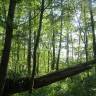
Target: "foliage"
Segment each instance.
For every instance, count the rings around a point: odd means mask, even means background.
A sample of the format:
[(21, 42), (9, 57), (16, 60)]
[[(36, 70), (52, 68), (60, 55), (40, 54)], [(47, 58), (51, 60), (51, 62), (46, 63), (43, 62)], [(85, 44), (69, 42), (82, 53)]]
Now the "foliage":
[[(89, 1), (91, 0), (45, 0), (44, 11), (42, 23), (41, 34), (40, 36), (38, 49), (36, 55), (36, 74), (35, 74), (37, 77), (57, 70), (56, 67), (58, 65), (59, 70), (60, 70), (67, 67), (73, 66), (78, 63), (87, 61), (93, 59), (94, 52), (93, 35), (92, 28), (94, 27), (94, 33), (96, 30), (96, 26), (93, 26), (92, 25), (91, 15), (93, 16), (94, 25), (96, 22), (96, 10), (96, 5), (95, 0), (92, 1), (92, 14), (91, 13), (90, 15), (90, 6)], [(34, 46), (36, 41), (37, 33), (39, 27), (39, 23), (41, 4), (41, 0), (17, 0), (17, 4), (16, 6), (13, 30), (14, 31), (11, 46), (11, 50), (9, 60), (7, 77), (9, 78), (16, 79), (27, 76), (31, 76), (33, 68), (32, 69), (33, 63), (33, 58)], [(86, 74), (89, 73), (89, 76), (83, 74), (56, 83), (37, 90), (33, 90), (32, 94), (29, 96), (83, 96), (96, 96), (96, 78), (94, 70), (96, 71), (96, 69), (84, 73)], [(1, 59), (3, 47), (4, 45), (5, 35), (6, 19), (8, 14), (8, 10), (9, 0), (0, 0), (0, 59)], [(28, 43), (30, 39), (31, 41), (31, 46), (30, 51), (31, 59), (30, 68), (29, 68), (28, 63), (29, 47)], [(30, 94), (26, 92), (21, 94), (16, 94), (16, 96), (25, 96)], [(60, 55), (59, 57), (59, 64), (57, 64), (58, 56), (58, 54)], [(31, 74), (28, 73), (28, 68), (31, 70)], [(54, 68), (52, 70), (52, 64), (54, 64)], [(29, 36), (30, 34), (29, 33), (31, 29), (31, 36)], [(30, 18), (29, 14), (30, 12), (31, 16)], [(60, 50), (60, 54), (59, 54), (59, 48)], [(31, 27), (30, 25), (29, 23), (31, 23)], [(60, 40), (60, 36), (61, 34), (61, 38)], [(95, 42), (96, 44), (96, 39)]]

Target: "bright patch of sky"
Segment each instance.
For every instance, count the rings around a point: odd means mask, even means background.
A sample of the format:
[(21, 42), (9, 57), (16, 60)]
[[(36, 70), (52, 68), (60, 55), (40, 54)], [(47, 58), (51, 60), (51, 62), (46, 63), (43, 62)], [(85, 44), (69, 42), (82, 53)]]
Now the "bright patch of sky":
[(93, 0), (92, 7), (96, 7), (96, 0)]
[[(80, 46), (79, 45), (79, 31), (78, 27), (79, 29), (82, 23), (80, 19), (81, 12), (78, 10), (77, 9), (76, 14), (75, 13), (72, 21), (71, 21), (73, 24), (78, 30), (74, 30), (74, 32), (71, 32), (72, 36), (72, 38), (74, 41), (73, 40), (74, 44), (74, 46), (73, 44), (74, 48), (76, 48), (82, 46), (80, 47), (84, 48), (84, 46), (85, 46), (83, 41), (82, 40)], [(66, 46), (66, 42), (62, 42), (61, 46), (62, 45), (61, 49), (62, 47), (61, 51), (60, 58), (65, 59), (66, 59), (67, 55), (67, 49), (65, 48)], [(75, 50), (72, 54), (72, 43), (69, 43), (69, 58), (70, 56), (71, 58), (73, 53), (73, 58), (76, 59), (78, 57), (78, 53), (77, 55)], [(60, 11), (55, 11), (55, 14), (59, 14), (60, 15), (61, 14)], [(66, 32), (66, 31), (67, 30), (63, 29), (63, 33), (67, 33)], [(56, 48), (56, 55), (58, 51), (58, 48)], [(82, 32), (82, 37), (84, 35)], [(80, 50), (83, 52), (82, 50), (84, 49), (82, 49)], [(59, 41), (58, 44), (56, 45), (59, 45)], [(69, 34), (70, 34), (70, 33), (69, 32)], [(63, 34), (63, 35), (64, 35), (65, 34)], [(70, 39), (70, 38), (69, 37), (69, 39)], [(66, 40), (65, 39), (65, 41), (66, 41)]]
[(72, 22), (76, 28), (77, 26), (78, 28), (79, 24), (80, 20), (79, 20), (81, 12), (78, 10), (75, 15)]
[(61, 11), (57, 10), (55, 10), (53, 14), (59, 16), (61, 15)]

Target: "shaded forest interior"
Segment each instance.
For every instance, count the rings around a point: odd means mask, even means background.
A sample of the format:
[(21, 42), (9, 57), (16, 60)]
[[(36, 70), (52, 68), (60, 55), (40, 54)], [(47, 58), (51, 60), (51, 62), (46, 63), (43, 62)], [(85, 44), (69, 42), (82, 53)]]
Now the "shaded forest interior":
[(94, 0), (0, 0), (0, 96), (27, 96), (25, 95), (32, 96), (87, 96), (96, 96), (96, 35), (96, 1)]

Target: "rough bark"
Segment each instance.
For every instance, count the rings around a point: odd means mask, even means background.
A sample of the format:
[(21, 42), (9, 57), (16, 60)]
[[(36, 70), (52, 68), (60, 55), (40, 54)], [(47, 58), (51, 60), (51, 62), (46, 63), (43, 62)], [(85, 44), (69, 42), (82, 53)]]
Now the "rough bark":
[(12, 37), (13, 29), (13, 22), (14, 14), (16, 3), (16, 1), (14, 0), (10, 0), (9, 9), (6, 23), (6, 31), (5, 35), (6, 33), (5, 37), (4, 50), (3, 48), (2, 54), (0, 66), (0, 96), (2, 96), (5, 83), (6, 79), (7, 69), (8, 65), (9, 57), (11, 46)]
[[(96, 62), (96, 60), (90, 60), (92, 61), (85, 62), (81, 64), (78, 64), (70, 68), (65, 69), (51, 73), (50, 73), (46, 75), (44, 75), (40, 77), (34, 78), (34, 84), (33, 88), (35, 89), (40, 88), (44, 86), (46, 86), (60, 80), (65, 79), (69, 77), (73, 76), (80, 73), (92, 68), (92, 67)], [(13, 94), (27, 91), (29, 90), (31, 86), (30, 85), (30, 81), (29, 83), (30, 79), (29, 77), (23, 77), (25, 78), (21, 78), (17, 80), (7, 79), (6, 82), (5, 86), (4, 93), (9, 94)]]

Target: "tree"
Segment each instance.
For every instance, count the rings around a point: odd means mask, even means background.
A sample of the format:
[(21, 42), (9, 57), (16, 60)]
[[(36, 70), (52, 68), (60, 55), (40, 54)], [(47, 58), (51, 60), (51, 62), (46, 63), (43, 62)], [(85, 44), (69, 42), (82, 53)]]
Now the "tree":
[[(80, 85), (75, 82), (79, 81), (83, 83), (85, 78), (89, 78), (91, 76), (95, 77), (93, 70), (86, 71), (88, 70), (86, 69), (91, 69), (96, 64), (95, 53), (95, 27), (95, 18), (94, 20), (95, 12), (95, 6), (93, 6), (95, 1), (90, 2), (91, 0), (55, 0), (19, 0), (14, 1), (12, 0), (4, 0), (6, 1), (1, 0), (0, 3), (0, 56), (1, 62), (0, 69), (3, 68), (3, 70), (0, 70), (0, 87), (3, 91), (2, 85), (4, 88), (4, 92), (2, 91), (3, 96), (9, 96), (12, 94), (24, 92), (24, 93), (21, 94), (27, 95), (30, 91), (32, 93), (28, 95), (34, 95), (34, 93), (38, 93), (41, 91), (40, 95), (46, 90), (48, 94), (57, 96), (57, 91), (63, 89), (65, 90), (64, 93), (69, 93), (74, 91), (78, 92), (72, 87), (76, 84), (75, 88), (79, 86)], [(65, 79), (67, 80), (64, 82), (60, 81), (58, 85), (57, 81), (62, 80)], [(74, 75), (81, 73), (81, 72), (85, 72), (84, 73), (77, 76), (74, 76)], [(9, 6), (9, 1), (12, 2), (16, 2)], [(8, 17), (11, 24), (11, 28), (9, 23), (7, 23)], [(14, 17), (15, 5), (16, 6), (15, 19)], [(40, 88), (42, 89), (34, 91), (33, 89), (37, 89)], [(8, 6), (10, 7), (11, 11), (9, 10), (8, 12)], [(56, 86), (54, 86), (53, 82), (56, 82)], [(52, 86), (48, 86), (46, 85), (52, 84)], [(42, 86), (47, 86), (47, 87), (41, 88)], [(2, 55), (2, 49), (4, 54), (5, 55)], [(52, 90), (51, 92), (51, 88), (55, 91), (53, 92)], [(7, 18), (6, 19), (7, 12), (8, 14)], [(63, 94), (68, 96), (70, 96), (67, 94)], [(94, 61), (93, 58), (93, 53), (94, 55)], [(66, 64), (66, 60), (67, 62), (69, 64)], [(69, 78), (72, 76), (73, 76), (75, 77)], [(14, 24), (13, 21), (13, 17), (14, 19)], [(4, 46), (4, 50), (3, 51), (3, 46)], [(14, 28), (14, 32), (13, 34), (13, 30)], [(6, 29), (6, 33), (4, 32)], [(10, 55), (9, 57), (9, 53), (11, 53)], [(88, 76), (87, 72), (89, 72)], [(5, 44), (4, 42), (5, 39)], [(79, 65), (78, 63), (79, 60)], [(83, 62), (85, 63), (80, 63)], [(67, 88), (65, 87), (68, 86)], [(81, 88), (80, 86), (79, 89)], [(94, 89), (93, 87), (92, 90)]]
[(28, 68), (28, 74), (30, 78), (31, 72), (31, 42), (32, 44), (31, 39), (32, 32), (31, 29), (31, 12), (29, 8), (29, 34), (28, 39), (29, 37), (28, 42), (28, 54), (27, 58)]
[[(53, 14), (54, 9), (51, 7), (51, 12), (50, 15), (51, 15), (50, 21), (51, 20), (51, 25), (52, 25), (52, 64), (51, 64), (51, 68), (53, 70), (55, 69), (55, 63), (56, 63), (56, 60), (55, 60), (55, 20), (54, 20), (54, 14)], [(53, 3), (52, 4), (54, 4), (54, 0), (53, 0)], [(51, 5), (52, 6), (52, 5)]]
[(36, 55), (39, 43), (40, 35), (42, 26), (42, 22), (44, 9), (44, 0), (42, 0), (41, 5), (41, 10), (40, 14), (39, 25), (37, 33), (36, 40), (34, 46), (33, 59), (33, 67), (31, 81), (30, 82), (32, 83), (30, 83), (33, 89), (34, 83), (34, 77), (36, 73), (35, 74), (36, 68)]
[(88, 0), (89, 6), (90, 17), (91, 21), (91, 25), (93, 38), (93, 53), (95, 59), (96, 57), (96, 42), (95, 35), (94, 22), (93, 14), (92, 9), (92, 0)]
[[(72, 67), (61, 70), (54, 72), (48, 74), (40, 77), (34, 78), (34, 84), (33, 88), (35, 89), (40, 88), (44, 86), (46, 86), (57, 81), (68, 78), (69, 77), (70, 77), (85, 71), (91, 69), (92, 67), (96, 62), (96, 60), (93, 60), (79, 64), (76, 65)], [(5, 92), (4, 96), (6, 96), (6, 94), (13, 94), (27, 91), (31, 88), (30, 84), (29, 80), (30, 82), (30, 78), (24, 77), (26, 78), (21, 78), (15, 81), (11, 79), (7, 79), (4, 89), (4, 94)]]
[(6, 80), (7, 70), (9, 58), (10, 51), (12, 38), (13, 30), (13, 22), (14, 14), (15, 10), (16, 2), (15, 0), (10, 0), (9, 9), (6, 23), (6, 31), (5, 35), (6, 33), (4, 48), (2, 54), (0, 66), (0, 96), (4, 95), (3, 94), (4, 87)]
[(59, 46), (57, 58), (56, 66), (56, 70), (60, 69), (59, 68), (60, 55), (61, 51), (61, 47), (62, 37), (62, 32), (63, 22), (62, 18), (63, 20), (63, 15), (62, 4), (62, 0), (61, 1), (61, 31), (60, 29), (61, 33), (60, 31), (60, 37)]

